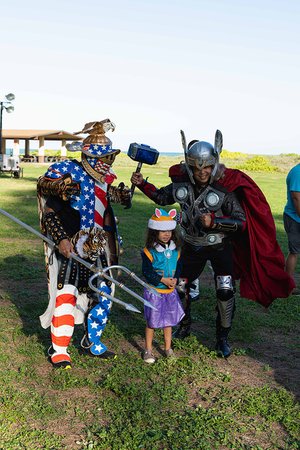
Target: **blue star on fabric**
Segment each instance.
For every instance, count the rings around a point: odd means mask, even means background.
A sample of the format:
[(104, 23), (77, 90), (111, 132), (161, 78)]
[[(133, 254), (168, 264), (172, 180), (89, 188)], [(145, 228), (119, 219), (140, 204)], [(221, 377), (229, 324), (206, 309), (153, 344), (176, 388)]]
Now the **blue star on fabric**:
[(101, 157), (105, 156), (111, 153), (113, 153), (117, 150), (112, 149), (111, 145), (110, 145), (89, 144), (83, 146), (82, 151), (84, 153), (87, 155), (94, 157), (95, 159)]
[(55, 163), (51, 165), (45, 175), (48, 178), (57, 179), (63, 177), (66, 173), (70, 173), (73, 181), (80, 183), (81, 192), (79, 196), (71, 195), (71, 207), (78, 211), (79, 211), (81, 219), (80, 228), (86, 231), (94, 225), (94, 220), (95, 198), (94, 188), (95, 182), (80, 165), (72, 161), (66, 160), (66, 161)]
[[(108, 315), (110, 311), (112, 303), (109, 299), (103, 295), (99, 295), (99, 303), (95, 306), (91, 310), (88, 315), (87, 323), (88, 331), (88, 337), (91, 344), (90, 351), (95, 355), (99, 355), (105, 352), (107, 348), (101, 341), (101, 337), (105, 327), (108, 320)], [(111, 289), (103, 280), (100, 284), (99, 289), (104, 293), (111, 294)]]

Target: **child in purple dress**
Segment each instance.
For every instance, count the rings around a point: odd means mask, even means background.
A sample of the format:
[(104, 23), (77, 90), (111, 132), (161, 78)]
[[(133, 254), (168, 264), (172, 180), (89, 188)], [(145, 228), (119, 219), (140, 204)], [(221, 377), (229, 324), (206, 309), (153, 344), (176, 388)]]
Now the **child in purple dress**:
[(155, 358), (152, 352), (152, 344), (155, 328), (163, 328), (164, 332), (165, 355), (168, 357), (175, 355), (171, 347), (172, 333), (172, 327), (178, 324), (185, 314), (178, 294), (175, 288), (178, 281), (181, 268), (180, 259), (180, 252), (177, 247), (178, 239), (176, 235), (176, 222), (174, 219), (176, 215), (176, 210), (172, 209), (169, 213), (161, 209), (155, 208), (155, 214), (148, 220), (148, 231), (145, 248), (142, 253), (142, 271), (149, 285), (157, 291), (156, 295), (145, 288), (144, 297), (157, 309), (155, 310), (145, 306), (144, 312), (146, 321), (145, 340), (146, 347), (143, 358), (146, 363), (155, 363)]

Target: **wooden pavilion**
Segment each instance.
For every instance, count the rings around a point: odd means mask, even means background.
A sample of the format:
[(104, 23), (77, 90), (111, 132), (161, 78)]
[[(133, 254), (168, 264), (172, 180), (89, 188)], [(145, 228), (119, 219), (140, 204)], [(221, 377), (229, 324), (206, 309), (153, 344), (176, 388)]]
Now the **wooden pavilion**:
[(39, 140), (38, 157), (38, 162), (45, 162), (45, 141), (61, 141), (61, 158), (63, 159), (67, 157), (66, 141), (81, 141), (83, 138), (77, 134), (72, 133), (62, 130), (2, 130), (2, 153), (5, 154), (6, 152), (6, 140), (13, 140), (13, 156), (20, 156), (20, 140), (25, 140), (25, 154), (24, 158), (29, 160), (30, 156), (30, 140)]

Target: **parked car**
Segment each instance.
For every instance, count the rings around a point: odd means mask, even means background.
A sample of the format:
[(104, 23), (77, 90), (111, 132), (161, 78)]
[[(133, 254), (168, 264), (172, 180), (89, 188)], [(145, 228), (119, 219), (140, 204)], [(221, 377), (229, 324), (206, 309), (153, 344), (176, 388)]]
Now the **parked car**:
[(16, 178), (20, 178), (21, 175), (23, 175), (23, 170), (20, 166), (20, 161), (18, 156), (11, 156), (4, 154), (0, 154), (0, 172), (9, 172), (13, 176)]

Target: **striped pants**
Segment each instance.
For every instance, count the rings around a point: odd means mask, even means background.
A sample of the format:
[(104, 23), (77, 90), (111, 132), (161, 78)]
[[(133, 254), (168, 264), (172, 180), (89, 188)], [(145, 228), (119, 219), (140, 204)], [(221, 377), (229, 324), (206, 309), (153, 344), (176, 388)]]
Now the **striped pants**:
[(51, 324), (51, 334), (52, 346), (54, 351), (51, 357), (52, 363), (58, 363), (64, 361), (70, 361), (70, 356), (67, 351), (68, 346), (72, 337), (74, 330), (75, 320), (74, 315), (78, 291), (76, 287), (71, 285), (65, 285), (63, 289), (59, 291), (59, 294), (56, 298), (55, 308)]
[[(55, 308), (51, 324), (51, 336), (53, 351), (51, 355), (51, 359), (54, 364), (65, 361), (71, 361), (68, 349), (74, 330), (75, 322), (75, 311), (78, 292), (77, 288), (72, 285), (65, 285), (56, 298)], [(107, 322), (107, 318), (110, 311), (111, 303), (105, 297), (99, 296), (99, 303), (90, 310), (87, 317), (88, 333), (94, 354), (100, 354), (106, 351), (106, 346), (102, 344), (100, 339)]]

